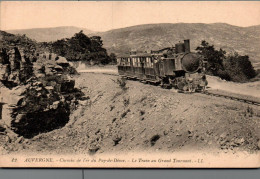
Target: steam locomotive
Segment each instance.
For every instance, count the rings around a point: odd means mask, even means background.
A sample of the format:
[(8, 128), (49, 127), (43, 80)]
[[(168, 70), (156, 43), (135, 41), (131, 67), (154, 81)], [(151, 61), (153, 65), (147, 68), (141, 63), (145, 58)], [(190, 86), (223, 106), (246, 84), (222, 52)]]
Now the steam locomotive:
[(184, 40), (184, 42), (175, 44), (175, 47), (169, 47), (156, 51), (151, 51), (150, 53), (133, 51), (128, 55), (121, 56), (117, 58), (118, 66), (118, 72), (120, 76), (130, 79), (136, 79), (146, 83), (160, 84), (164, 88), (169, 88), (173, 87), (183, 92), (187, 91), (191, 92), (205, 90), (207, 83), (205, 74), (205, 70), (206, 62), (202, 56), (196, 53), (190, 51), (190, 40)]

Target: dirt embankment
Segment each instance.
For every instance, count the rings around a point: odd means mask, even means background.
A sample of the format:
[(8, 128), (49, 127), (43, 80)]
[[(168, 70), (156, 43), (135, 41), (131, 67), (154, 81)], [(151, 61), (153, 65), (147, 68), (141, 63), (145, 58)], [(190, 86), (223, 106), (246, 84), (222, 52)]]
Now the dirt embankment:
[(260, 81), (251, 82), (245, 83), (240, 83), (230, 82), (223, 80), (222, 81), (219, 77), (211, 76), (207, 76), (208, 84), (209, 88), (215, 90), (219, 90), (226, 91), (231, 93), (243, 95), (250, 96), (258, 98), (260, 98)]
[(167, 152), (191, 150), (212, 150), (236, 152), (238, 150), (254, 151), (259, 150), (260, 128), (260, 111), (259, 107), (254, 106), (231, 100), (198, 94), (181, 94), (177, 93), (172, 90), (162, 89), (156, 86), (146, 85), (136, 81), (126, 81), (126, 88), (120, 87), (117, 81), (118, 77), (109, 75), (99, 74), (85, 73), (75, 77), (77, 86), (90, 98), (88, 100), (78, 104), (78, 109), (71, 114), (69, 123), (65, 127), (46, 133), (37, 135), (31, 139), (27, 139), (18, 141), (14, 144), (5, 142), (5, 139), (1, 136), (1, 143), (3, 147), (3, 152), (36, 152), (60, 154), (70, 153), (88, 153), (92, 154), (99, 153), (140, 151), (163, 151)]
[[(240, 95), (250, 96), (258, 98), (260, 98), (260, 81), (251, 82), (245, 83), (237, 83), (220, 79), (219, 77), (207, 75), (208, 87), (209, 90), (220, 90), (220, 91), (232, 93)], [(118, 72), (116, 66), (110, 66), (100, 67), (92, 66), (94, 67), (88, 66), (83, 66), (83, 65), (79, 67), (78, 66), (77, 71), (81, 73), (92, 73), (111, 74), (118, 74)]]

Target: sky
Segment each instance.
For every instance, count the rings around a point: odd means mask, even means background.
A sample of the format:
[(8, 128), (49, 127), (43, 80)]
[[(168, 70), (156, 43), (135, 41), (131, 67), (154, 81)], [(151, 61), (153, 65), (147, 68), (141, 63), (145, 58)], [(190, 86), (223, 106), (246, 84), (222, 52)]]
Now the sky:
[(80, 2), (76, 1), (50, 2), (52, 1), (40, 2), (25, 1), (23, 2), (1, 1), (0, 4), (1, 9), (0, 24), (0, 30), (39, 28), (65, 26), (75, 26), (89, 29), (95, 31), (103, 31), (142, 24), (163, 23), (216, 23), (221, 22), (243, 27), (255, 25), (260, 25), (260, 1), (243, 2), (239, 1), (231, 1), (227, 2), (223, 1), (195, 1), (191, 2), (183, 1), (166, 1), (162, 2), (158, 1), (145, 1), (133, 2), (129, 1), (121, 2), (116, 1), (90, 2)]

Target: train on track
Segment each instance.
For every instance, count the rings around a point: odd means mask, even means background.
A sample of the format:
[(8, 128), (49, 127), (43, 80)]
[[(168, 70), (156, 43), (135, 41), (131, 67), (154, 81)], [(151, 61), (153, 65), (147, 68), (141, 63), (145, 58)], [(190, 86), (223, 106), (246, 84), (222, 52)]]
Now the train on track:
[(190, 40), (184, 40), (184, 42), (175, 44), (175, 47), (169, 47), (159, 50), (155, 51), (151, 51), (150, 53), (145, 52), (131, 51), (129, 55), (124, 55), (117, 58), (118, 67), (118, 71), (119, 75), (128, 79), (134, 79), (139, 80), (145, 83), (160, 84), (164, 88), (176, 88), (182, 92), (189, 91), (187, 92), (204, 91), (207, 85), (207, 82), (205, 72), (206, 62), (202, 56), (196, 53), (190, 51)]

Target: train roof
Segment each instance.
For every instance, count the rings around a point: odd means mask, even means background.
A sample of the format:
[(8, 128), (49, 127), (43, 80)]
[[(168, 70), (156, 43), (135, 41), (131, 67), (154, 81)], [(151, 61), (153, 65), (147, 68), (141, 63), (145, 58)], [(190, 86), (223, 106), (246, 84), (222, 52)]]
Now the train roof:
[(149, 57), (153, 56), (149, 53), (136, 53), (138, 54), (129, 55), (132, 57), (145, 57), (143, 56), (147, 57)]
[(150, 57), (153, 55), (150, 53), (136, 53), (138, 54), (133, 54), (131, 55), (127, 54), (123, 55), (119, 55), (118, 58), (123, 58), (136, 57)]

